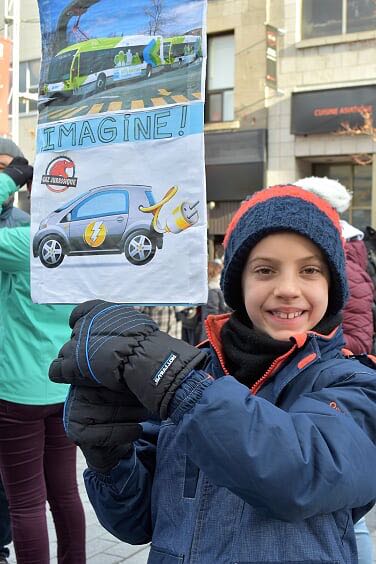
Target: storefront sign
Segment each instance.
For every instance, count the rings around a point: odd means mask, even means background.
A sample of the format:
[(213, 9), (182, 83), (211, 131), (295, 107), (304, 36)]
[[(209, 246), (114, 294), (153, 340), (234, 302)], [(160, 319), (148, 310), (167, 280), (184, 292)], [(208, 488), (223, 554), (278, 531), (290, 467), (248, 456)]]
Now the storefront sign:
[(344, 124), (348, 124), (352, 128), (358, 128), (364, 126), (364, 112), (371, 113), (375, 123), (376, 105), (376, 85), (356, 87), (325, 90), (310, 92), (292, 93), (291, 133), (298, 135), (338, 132), (344, 129)]

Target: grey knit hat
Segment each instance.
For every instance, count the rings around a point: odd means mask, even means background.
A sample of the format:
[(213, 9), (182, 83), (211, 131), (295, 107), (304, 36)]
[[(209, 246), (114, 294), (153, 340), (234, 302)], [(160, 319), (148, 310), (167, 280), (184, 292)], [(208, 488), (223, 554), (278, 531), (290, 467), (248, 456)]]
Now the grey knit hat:
[(17, 157), (24, 157), (24, 156), (20, 148), (10, 139), (4, 137), (0, 137), (0, 154), (3, 155), (8, 155), (14, 158)]

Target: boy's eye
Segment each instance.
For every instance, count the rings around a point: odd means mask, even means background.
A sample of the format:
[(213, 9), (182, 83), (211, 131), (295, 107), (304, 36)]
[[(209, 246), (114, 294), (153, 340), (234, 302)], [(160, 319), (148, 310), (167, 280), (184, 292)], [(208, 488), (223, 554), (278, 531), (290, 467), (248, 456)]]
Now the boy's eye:
[(257, 267), (254, 272), (259, 275), (263, 276), (267, 276), (272, 274), (273, 273), (273, 269), (271, 267), (263, 266), (261, 267)]
[(312, 275), (319, 274), (322, 272), (320, 267), (314, 266), (308, 266), (303, 268), (303, 273), (307, 275)]

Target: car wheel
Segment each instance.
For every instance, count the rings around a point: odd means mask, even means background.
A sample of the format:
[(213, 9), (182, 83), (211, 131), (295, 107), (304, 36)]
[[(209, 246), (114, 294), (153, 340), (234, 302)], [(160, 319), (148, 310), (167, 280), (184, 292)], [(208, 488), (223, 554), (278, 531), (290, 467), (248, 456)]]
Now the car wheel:
[(138, 229), (133, 232), (126, 238), (124, 246), (124, 252), (127, 259), (131, 264), (138, 265), (146, 264), (152, 260), (156, 251), (156, 244), (154, 238), (151, 236), (149, 231), (145, 229)]
[(38, 254), (41, 262), (45, 267), (50, 268), (55, 268), (59, 266), (62, 262), (64, 258), (64, 253), (63, 246), (60, 240), (53, 236), (48, 236), (41, 240), (39, 247)]
[(100, 92), (104, 90), (106, 86), (106, 75), (102, 73), (98, 76), (96, 83), (96, 92)]
[(146, 78), (150, 78), (152, 75), (152, 67), (149, 63), (146, 68)]

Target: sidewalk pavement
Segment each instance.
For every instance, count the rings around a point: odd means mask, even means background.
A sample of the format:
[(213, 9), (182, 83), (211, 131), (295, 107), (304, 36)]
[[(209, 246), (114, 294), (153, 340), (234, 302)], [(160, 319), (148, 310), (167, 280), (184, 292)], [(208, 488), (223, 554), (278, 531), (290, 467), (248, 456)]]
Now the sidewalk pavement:
[[(131, 564), (146, 564), (149, 551), (149, 545), (136, 546), (132, 546), (118, 540), (104, 529), (99, 523), (88, 499), (84, 485), (82, 475), (86, 465), (80, 450), (78, 448), (78, 460), (77, 471), (80, 493), (83, 504), (86, 517), (86, 538), (87, 564), (118, 564), (122, 563)], [(51, 515), (48, 510), (48, 524), (50, 543), (51, 564), (57, 564), (56, 553), (56, 537)], [(372, 536), (374, 547), (374, 564), (376, 564), (376, 509), (374, 508), (367, 516), (367, 523)], [(9, 564), (16, 564), (13, 548), (11, 544), (11, 556), (9, 560)]]

